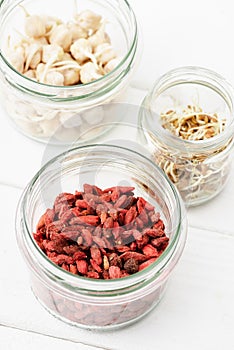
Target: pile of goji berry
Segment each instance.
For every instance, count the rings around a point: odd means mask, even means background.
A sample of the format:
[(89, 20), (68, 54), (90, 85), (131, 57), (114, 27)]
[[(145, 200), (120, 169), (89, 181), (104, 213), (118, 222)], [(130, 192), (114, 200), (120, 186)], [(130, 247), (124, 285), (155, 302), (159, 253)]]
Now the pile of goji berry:
[(83, 192), (76, 191), (75, 194), (61, 193), (56, 198), (52, 209), (47, 209), (40, 219), (34, 237), (39, 246), (51, 261), (68, 271), (74, 274), (91, 278), (110, 279), (121, 278), (140, 271), (151, 264), (161, 255), (168, 245), (169, 239), (164, 232), (165, 226), (159, 215), (151, 204), (141, 197), (134, 197), (134, 187), (118, 186), (103, 190), (93, 185), (85, 184)]

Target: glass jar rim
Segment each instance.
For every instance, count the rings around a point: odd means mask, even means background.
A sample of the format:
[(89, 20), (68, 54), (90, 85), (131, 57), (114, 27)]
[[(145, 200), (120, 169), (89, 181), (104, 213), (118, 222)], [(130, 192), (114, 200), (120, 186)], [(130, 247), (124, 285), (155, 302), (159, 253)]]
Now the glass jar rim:
[[(13, 81), (16, 81), (21, 87), (35, 92), (34, 87), (40, 87), (44, 89), (44, 93), (45, 95), (49, 94), (53, 96), (55, 94), (60, 91), (71, 92), (78, 89), (78, 91), (82, 90), (87, 88), (94, 87), (100, 83), (107, 81), (113, 77), (114, 78), (116, 72), (118, 72), (131, 56), (131, 55), (135, 55), (137, 49), (138, 35), (138, 26), (135, 14), (132, 8), (127, 0), (118, 0), (123, 2), (127, 7), (131, 21), (134, 31), (131, 43), (127, 53), (123, 56), (121, 60), (118, 64), (113, 70), (101, 77), (95, 80), (88, 83), (78, 85), (64, 86), (59, 86), (46, 84), (35, 81), (22, 74), (15, 69), (6, 58), (3, 54), (0, 47), (0, 62), (2, 61), (4, 63), (8, 73), (12, 74)], [(8, 3), (7, 0), (1, 0), (0, 5), (0, 13), (6, 1), (6, 5), (11, 6), (10, 11), (21, 1), (18, 0), (18, 3), (13, 5), (13, 2), (9, 5), (9, 1)], [(88, 94), (84, 93), (85, 94), (80, 95), (80, 98), (84, 98), (90, 95), (88, 92)], [(132, 58), (129, 64), (131, 64), (133, 58)], [(37, 94), (43, 95), (43, 93), (39, 93)], [(0, 22), (0, 28), (1, 26), (1, 20)], [(98, 85), (97, 88), (98, 91)]]
[[(216, 93), (220, 94), (226, 103), (230, 111), (230, 114), (232, 118), (230, 125), (219, 134), (211, 138), (203, 140), (185, 140), (174, 135), (157, 123), (154, 126), (155, 136), (163, 140), (166, 144), (172, 148), (177, 148), (181, 150), (188, 149), (192, 152), (206, 151), (210, 151), (213, 147), (217, 148), (222, 147), (223, 143), (233, 138), (234, 134), (234, 89), (230, 83), (223, 77), (214, 71), (203, 67), (195, 66), (186, 66), (182, 67), (176, 68), (169, 71), (157, 79), (152, 88), (145, 98), (140, 108), (139, 117), (139, 121), (142, 128), (147, 131), (150, 130), (149, 125), (143, 126), (141, 122), (143, 116), (152, 115), (156, 113), (151, 110), (151, 105), (154, 99), (156, 99), (159, 95), (170, 87), (181, 84), (191, 83), (203, 85), (213, 89)], [(207, 78), (208, 84), (206, 81)]]
[[(16, 230), (19, 245), (22, 247), (22, 237), (30, 246), (24, 248), (31, 254), (37, 258), (40, 262), (39, 267), (42, 263), (48, 277), (55, 276), (67, 286), (70, 282), (70, 286), (79, 285), (79, 290), (88, 291), (93, 291), (95, 295), (101, 291), (105, 292), (118, 291), (119, 294), (120, 291), (130, 287), (138, 289), (138, 285), (142, 284), (155, 279), (156, 273), (160, 278), (160, 274), (167, 273), (164, 269), (168, 262), (176, 263), (179, 257), (175, 258), (176, 250), (178, 252), (181, 235), (181, 228), (184, 212), (184, 208), (178, 192), (171, 182), (167, 178), (164, 173), (154, 162), (137, 152), (123, 147), (106, 144), (96, 144), (73, 148), (55, 157), (45, 164), (37, 173), (30, 182), (22, 195), (18, 206), (16, 218)], [(38, 246), (32, 236), (32, 234), (27, 223), (27, 216), (25, 210), (27, 198), (41, 174), (51, 165), (57, 161), (83, 150), (93, 150), (116, 150), (127, 153), (132, 156), (138, 157), (146, 162), (155, 169), (168, 185), (172, 192), (177, 215), (177, 224), (174, 237), (171, 239), (167, 248), (157, 260), (149, 266), (135, 274), (119, 279), (105, 280), (91, 279), (72, 274), (53, 263), (49, 259)], [(23, 225), (26, 232), (25, 233), (19, 233), (19, 225), (20, 220)], [(34, 250), (29, 252), (28, 249)]]

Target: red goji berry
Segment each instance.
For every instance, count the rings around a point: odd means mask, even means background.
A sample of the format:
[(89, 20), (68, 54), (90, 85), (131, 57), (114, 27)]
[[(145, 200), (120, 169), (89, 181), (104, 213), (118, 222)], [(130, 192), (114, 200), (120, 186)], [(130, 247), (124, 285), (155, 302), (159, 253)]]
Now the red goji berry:
[(158, 257), (159, 255), (157, 249), (150, 244), (145, 244), (147, 245), (143, 246), (142, 250), (145, 255), (151, 257)]
[(141, 197), (139, 197), (137, 201), (137, 208), (140, 215), (141, 213), (145, 208), (146, 202), (146, 200), (145, 200)]
[(152, 245), (158, 249), (162, 249), (162, 245), (164, 249), (165, 249), (168, 244), (169, 240), (169, 238), (165, 236), (163, 237), (156, 238), (151, 240)]
[(96, 261), (92, 259), (90, 259), (90, 262), (95, 271), (98, 271), (96, 272), (101, 273), (102, 272), (102, 268), (98, 265)]
[(97, 272), (93, 271), (88, 271), (86, 277), (97, 279), (99, 279), (99, 274)]
[(87, 209), (88, 205), (88, 204), (85, 200), (79, 199), (77, 201), (76, 199), (75, 206), (78, 207), (80, 209)]
[(116, 202), (119, 198), (120, 194), (120, 192), (116, 190), (114, 190), (111, 195), (111, 198), (112, 202)]
[(76, 263), (78, 272), (83, 275), (86, 275), (88, 272), (88, 265), (87, 261), (83, 260), (77, 260)]
[(75, 252), (73, 255), (73, 260), (75, 261), (82, 260), (87, 258), (87, 256), (85, 252), (78, 250), (80, 251)]
[[(165, 233), (165, 227), (159, 213), (155, 212), (154, 207), (142, 197), (135, 198), (133, 193), (134, 187), (117, 186), (108, 188), (103, 191), (95, 185), (84, 184), (84, 192), (75, 191), (75, 195), (68, 193), (61, 193), (56, 198), (52, 209), (47, 209), (38, 222), (36, 230), (33, 236), (41, 250), (56, 264), (73, 274), (79, 274), (88, 278), (96, 278), (109, 279), (126, 277), (152, 264), (163, 252), (169, 243), (169, 239)], [(71, 309), (67, 308), (71, 318), (79, 317), (72, 314), (73, 307), (71, 304)]]
[(101, 248), (105, 248), (106, 246), (106, 244), (104, 240), (102, 240), (104, 239), (96, 236), (93, 236), (93, 241)]
[(125, 261), (131, 258), (135, 259), (137, 262), (141, 262), (146, 260), (148, 258), (145, 255), (137, 252), (127, 251), (129, 252), (126, 252), (120, 255), (120, 258), (124, 260)]
[(99, 265), (103, 264), (102, 263), (102, 257), (100, 249), (97, 247), (91, 247), (90, 249), (90, 253), (93, 260)]
[(144, 262), (139, 265), (139, 271), (140, 271), (149, 266), (158, 259), (155, 257), (153, 258), (152, 258)]
[(114, 224), (113, 218), (112, 217), (108, 217), (103, 224), (103, 228), (110, 229), (108, 228), (113, 228)]
[(99, 221), (99, 217), (97, 216), (89, 215), (91, 216), (79, 216), (78, 218), (81, 222), (92, 226), (96, 226), (97, 225)]
[(73, 265), (70, 265), (69, 267), (69, 271), (74, 274), (77, 274), (78, 273), (77, 266)]
[(91, 233), (88, 229), (82, 229), (82, 234), (81, 234), (84, 241), (84, 244), (88, 246), (89, 247), (91, 246), (93, 241), (93, 237)]
[(73, 258), (68, 256), (64, 254), (60, 254), (54, 257), (50, 257), (50, 258), (54, 263), (58, 265), (62, 265), (63, 263), (72, 264), (73, 262)]
[(121, 271), (119, 267), (117, 266), (110, 266), (109, 271), (109, 277), (112, 279), (120, 278), (121, 276)]
[(126, 225), (134, 221), (137, 215), (137, 212), (135, 207), (131, 207), (126, 213), (124, 221), (125, 226)]

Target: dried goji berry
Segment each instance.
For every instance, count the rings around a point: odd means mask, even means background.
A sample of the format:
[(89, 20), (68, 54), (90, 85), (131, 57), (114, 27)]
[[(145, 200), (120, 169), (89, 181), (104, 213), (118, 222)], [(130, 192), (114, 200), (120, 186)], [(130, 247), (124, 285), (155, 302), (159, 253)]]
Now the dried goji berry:
[(93, 237), (91, 233), (88, 229), (82, 229), (82, 237), (84, 241), (84, 244), (88, 246), (89, 247), (91, 246), (93, 241)]
[(102, 240), (104, 239), (96, 236), (93, 236), (93, 241), (101, 248), (105, 248), (106, 246), (106, 244), (104, 240)]
[(76, 263), (78, 272), (83, 275), (86, 275), (88, 272), (88, 265), (87, 261), (83, 260), (77, 260)]
[(88, 271), (86, 277), (97, 279), (99, 279), (99, 274), (97, 272), (93, 271)]
[(158, 257), (159, 255), (157, 249), (150, 244), (145, 244), (147, 245), (143, 246), (142, 250), (144, 254), (150, 257)]
[(163, 237), (156, 238), (151, 240), (152, 245), (157, 248), (160, 249), (162, 249), (162, 245), (164, 248), (165, 249), (168, 244), (169, 240), (169, 238), (165, 236)]
[(73, 255), (74, 253), (79, 252), (79, 247), (76, 245), (66, 245), (68, 246), (64, 246), (63, 249), (64, 252), (69, 255)]
[[(161, 255), (168, 245), (169, 239), (165, 234), (165, 227), (159, 213), (155, 212), (155, 208), (142, 197), (135, 198), (133, 193), (134, 187), (118, 186), (111, 187), (103, 191), (95, 185), (84, 184), (84, 192), (75, 191), (75, 195), (68, 193), (62, 193), (56, 197), (55, 202), (52, 209), (47, 209), (40, 219), (37, 226), (36, 231), (33, 235), (38, 245), (51, 261), (74, 274), (79, 274), (88, 278), (96, 278), (109, 279), (126, 277), (150, 265)], [(73, 306), (71, 306), (69, 317), (79, 317), (72, 314)]]
[(141, 197), (139, 197), (137, 201), (137, 208), (140, 215), (141, 213), (145, 208), (146, 202), (146, 200), (145, 200)]
[(129, 252), (126, 252), (120, 255), (120, 258), (124, 260), (125, 261), (131, 258), (135, 259), (137, 262), (141, 262), (146, 260), (148, 258), (145, 255), (137, 252), (127, 251)]
[(111, 195), (111, 198), (112, 202), (116, 202), (119, 198), (120, 194), (120, 192), (116, 190), (114, 190)]
[(99, 217), (97, 216), (89, 215), (91, 216), (79, 216), (78, 219), (83, 223), (90, 225), (95, 226), (97, 225), (99, 221)]
[(78, 199), (77, 201), (76, 199), (75, 206), (78, 207), (80, 209), (87, 209), (88, 205), (88, 203), (84, 200)]
[(78, 250), (80, 251), (78, 251), (73, 254), (73, 259), (74, 261), (86, 259), (87, 257), (86, 253), (82, 251)]
[(64, 254), (60, 254), (54, 257), (50, 257), (50, 258), (54, 263), (58, 265), (62, 265), (63, 263), (72, 264), (73, 262), (73, 258), (68, 256)]
[(137, 272), (139, 268), (139, 264), (138, 263), (135, 259), (131, 258), (127, 260), (126, 261), (124, 264), (124, 269), (128, 272), (126, 273), (132, 274)]
[(100, 249), (97, 247), (91, 247), (90, 249), (90, 253), (93, 260), (99, 265), (103, 264), (102, 263), (102, 257)]
[(72, 263), (69, 267), (69, 271), (74, 274), (77, 274), (78, 273), (77, 266), (76, 265), (72, 265)]
[(109, 277), (112, 279), (120, 278), (121, 276), (121, 271), (119, 267), (117, 266), (110, 266), (109, 271)]
[(126, 196), (128, 195), (124, 195), (120, 196), (114, 205), (115, 208), (119, 208), (124, 207), (124, 205), (128, 197)]
[(90, 259), (90, 262), (95, 271), (98, 271), (96, 272), (101, 273), (102, 272), (102, 268), (98, 265), (96, 261), (92, 259)]
[(145, 234), (144, 233), (141, 237), (136, 240), (136, 242), (138, 249), (140, 249), (141, 250), (144, 246), (148, 244), (149, 240), (149, 237)]
[(129, 251), (130, 251), (130, 247), (129, 247), (126, 245), (117, 245), (116, 247), (115, 245), (115, 251), (116, 249), (119, 253), (123, 253)]
[(114, 222), (112, 217), (108, 217), (103, 224), (103, 228), (108, 228), (106, 229), (113, 228)]
[(153, 258), (152, 258), (144, 262), (139, 265), (139, 271), (140, 271), (149, 266), (155, 261), (156, 261), (157, 258), (155, 257)]
[(124, 223), (126, 225), (134, 221), (137, 215), (137, 212), (135, 207), (131, 207), (126, 213)]

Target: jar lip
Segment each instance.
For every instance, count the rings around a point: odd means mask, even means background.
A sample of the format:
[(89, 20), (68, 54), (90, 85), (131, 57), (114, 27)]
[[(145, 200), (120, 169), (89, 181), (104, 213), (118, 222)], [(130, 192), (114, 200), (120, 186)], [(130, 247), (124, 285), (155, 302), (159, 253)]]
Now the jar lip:
[[(140, 283), (149, 278), (155, 278), (155, 274), (160, 272), (168, 261), (174, 254), (177, 248), (181, 234), (182, 216), (184, 209), (180, 196), (177, 190), (167, 178), (163, 171), (152, 161), (141, 154), (135, 151), (122, 147), (106, 144), (96, 144), (79, 147), (76, 147), (64, 152), (50, 160), (40, 169), (27, 186), (22, 196), (18, 207), (16, 219), (20, 220), (21, 216), (23, 220), (26, 233), (24, 234), (27, 240), (29, 237), (30, 247), (25, 247), (27, 248), (33, 249), (33, 253), (40, 261), (44, 266), (48, 274), (51, 274), (59, 278), (64, 283), (70, 283), (73, 285), (79, 283), (79, 288), (86, 290), (101, 291), (108, 291), (120, 289)], [(30, 194), (30, 192), (40, 176), (47, 168), (49, 166), (57, 161), (83, 150), (93, 150), (95, 151), (95, 149), (113, 152), (114, 150), (124, 152), (129, 154), (129, 156), (136, 156), (145, 161), (156, 169), (166, 182), (172, 193), (177, 215), (176, 230), (174, 237), (169, 241), (169, 245), (157, 260), (148, 267), (132, 275), (120, 279), (102, 280), (90, 279), (82, 276), (74, 275), (55, 264), (48, 258), (38, 246), (32, 235), (27, 223), (27, 216), (25, 211), (27, 198)]]
[[(172, 147), (194, 149), (194, 151), (198, 151), (199, 149), (208, 150), (214, 146), (222, 145), (225, 141), (232, 138), (234, 130), (234, 89), (230, 83), (222, 76), (214, 71), (203, 67), (195, 66), (185, 66), (183, 67), (176, 68), (169, 71), (157, 79), (152, 88), (145, 98), (141, 106), (139, 115), (140, 123), (143, 115), (148, 115), (155, 116), (155, 122), (153, 131), (150, 129), (150, 125), (142, 126), (145, 131), (150, 131), (155, 134), (156, 137), (162, 138)], [(186, 83), (189, 84), (193, 83), (207, 86), (215, 91), (222, 96), (229, 108), (232, 119), (229, 125), (219, 134), (211, 138), (203, 140), (186, 140), (174, 135), (167, 130), (163, 128), (159, 122), (159, 115), (154, 112), (151, 108), (152, 103), (162, 92), (166, 91), (168, 87)], [(206, 79), (210, 80), (208, 85)], [(184, 75), (186, 75), (186, 80), (184, 76)]]
[[(132, 8), (127, 0), (120, 0), (125, 3), (128, 9), (129, 13), (129, 17), (131, 21), (134, 28), (134, 33), (132, 39), (132, 41), (127, 53), (123, 56), (121, 60), (115, 68), (111, 71), (100, 78), (97, 79), (88, 83), (76, 85), (66, 86), (59, 86), (46, 84), (33, 80), (22, 74), (14, 68), (3, 54), (0, 47), (0, 58), (6, 65), (9, 71), (9, 72), (13, 73), (13, 78), (17, 79), (19, 84), (23, 86), (26, 84), (29, 84), (29, 88), (33, 90), (33, 87), (40, 87), (55, 91), (68, 91), (72, 91), (77, 89), (80, 90), (92, 87), (111, 78), (115, 76), (115, 74), (125, 63), (128, 60), (132, 53), (135, 54), (137, 48), (138, 34), (138, 26), (135, 14)], [(3, 6), (6, 0), (2, 0), (0, 3), (1, 6)]]

